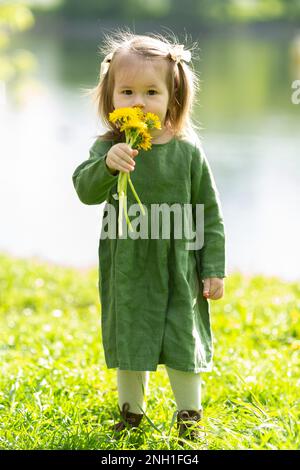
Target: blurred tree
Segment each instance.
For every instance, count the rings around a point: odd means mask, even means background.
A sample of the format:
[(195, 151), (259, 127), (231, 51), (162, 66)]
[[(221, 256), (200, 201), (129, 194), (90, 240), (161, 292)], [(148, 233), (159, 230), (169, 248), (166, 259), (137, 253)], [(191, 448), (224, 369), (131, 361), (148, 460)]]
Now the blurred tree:
[(28, 7), (23, 3), (17, 1), (13, 2), (9, 1), (5, 1), (0, 4), (0, 81), (4, 82), (8, 82), (14, 79), (19, 75), (33, 68), (36, 63), (34, 56), (28, 51), (23, 49), (11, 50), (10, 47), (12, 36), (17, 33), (28, 29), (34, 25), (34, 18), (32, 13)]
[(57, 4), (57, 9), (64, 17), (84, 17), (117, 18), (129, 18), (133, 15), (136, 17), (152, 17), (163, 16), (169, 12), (171, 4), (171, 0), (112, 0), (86, 0), (83, 2), (80, 0), (62, 0), (61, 5)]
[(295, 18), (299, 20), (300, 20), (300, 0), (290, 0), (286, 2), (284, 2), (285, 12), (285, 14), (288, 19), (292, 19)]
[(208, 22), (243, 22), (277, 20), (300, 20), (300, 0), (184, 0), (84, 0), (28, 0), (32, 5), (36, 5), (39, 10), (47, 8), (55, 8), (56, 13), (67, 18), (87, 18), (123, 20), (134, 19), (165, 19), (179, 23), (188, 20), (190, 25)]

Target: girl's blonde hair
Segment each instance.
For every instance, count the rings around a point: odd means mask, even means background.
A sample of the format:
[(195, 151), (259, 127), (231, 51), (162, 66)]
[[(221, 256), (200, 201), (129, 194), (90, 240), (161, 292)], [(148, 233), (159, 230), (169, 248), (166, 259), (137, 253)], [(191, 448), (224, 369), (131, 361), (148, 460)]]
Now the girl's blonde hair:
[[(197, 131), (199, 129), (193, 122), (191, 116), (195, 101), (196, 93), (200, 88), (200, 82), (194, 70), (182, 60), (174, 60), (174, 56), (173, 52), (178, 48), (178, 43), (176, 40), (172, 42), (159, 34), (143, 35), (136, 35), (127, 30), (117, 30), (115, 33), (104, 36), (104, 43), (99, 49), (105, 57), (101, 65), (98, 84), (88, 92), (94, 97), (97, 104), (98, 114), (103, 123), (109, 129), (104, 135), (98, 136), (102, 140), (115, 140), (120, 141), (122, 136), (114, 124), (109, 121), (109, 114), (114, 110), (112, 101), (114, 86), (115, 59), (119, 52), (124, 52), (133, 53), (154, 61), (157, 58), (163, 58), (168, 60), (167, 84), (169, 92), (169, 104), (166, 116), (165, 126), (172, 130), (177, 137), (199, 142)], [(106, 73), (103, 75), (103, 64), (107, 67)], [(193, 48), (198, 46), (194, 43)]]

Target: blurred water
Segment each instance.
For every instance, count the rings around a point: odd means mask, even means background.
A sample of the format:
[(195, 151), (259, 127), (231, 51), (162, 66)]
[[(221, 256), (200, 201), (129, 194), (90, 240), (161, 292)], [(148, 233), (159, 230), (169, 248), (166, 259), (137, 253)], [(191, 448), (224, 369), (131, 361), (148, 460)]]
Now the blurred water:
[[(274, 39), (233, 36), (229, 38), (217, 37), (213, 39), (206, 37), (201, 40), (201, 60), (196, 63), (202, 83), (201, 98), (196, 110), (196, 116), (204, 128), (202, 132), (204, 147), (212, 167), (221, 196), (227, 233), (227, 254), (229, 273), (236, 268), (246, 273), (264, 273), (290, 279), (300, 279), (299, 230), (300, 177), (299, 162), (300, 137), (299, 132), (300, 107), (291, 103), (291, 84), (298, 74), (290, 60), (289, 49), (291, 38), (287, 37)], [(56, 38), (38, 38), (29, 35), (23, 37), (20, 46), (30, 49), (37, 57), (40, 66), (33, 80), (23, 80), (16, 97), (9, 89), (0, 113), (1, 135), (0, 144), (1, 166), (0, 179), (1, 217), (0, 250), (20, 256), (37, 256), (50, 261), (82, 267), (97, 264), (97, 250), (103, 206), (85, 206), (77, 198), (71, 179), (75, 167), (88, 156), (88, 150), (99, 130), (95, 107), (80, 93), (80, 88), (94, 85), (97, 79), (98, 69), (97, 43), (68, 41)]]

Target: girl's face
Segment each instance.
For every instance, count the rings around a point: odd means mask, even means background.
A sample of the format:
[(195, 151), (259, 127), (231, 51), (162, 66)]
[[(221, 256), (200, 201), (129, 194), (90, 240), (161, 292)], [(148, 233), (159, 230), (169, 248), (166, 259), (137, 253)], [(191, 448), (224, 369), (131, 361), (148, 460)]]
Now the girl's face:
[(145, 113), (150, 112), (156, 114), (160, 118), (162, 130), (151, 130), (151, 134), (154, 138), (160, 136), (164, 131), (164, 123), (168, 107), (169, 99), (169, 94), (166, 81), (167, 73), (167, 63), (164, 59), (146, 60), (133, 54), (123, 54), (117, 57), (117, 61), (115, 72), (115, 79), (113, 95), (113, 104), (114, 108), (139, 106)]

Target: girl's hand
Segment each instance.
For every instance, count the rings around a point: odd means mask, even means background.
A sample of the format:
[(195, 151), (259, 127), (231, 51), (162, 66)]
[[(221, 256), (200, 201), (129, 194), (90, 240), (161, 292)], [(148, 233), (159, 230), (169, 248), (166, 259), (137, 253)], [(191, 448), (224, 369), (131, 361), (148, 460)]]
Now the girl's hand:
[(116, 174), (116, 170), (124, 172), (129, 173), (129, 171), (133, 171), (135, 166), (135, 162), (132, 157), (136, 157), (138, 153), (138, 149), (132, 149), (128, 144), (124, 143), (119, 143), (112, 146), (108, 152), (106, 158), (106, 163), (107, 167), (112, 171), (110, 172)]
[(224, 291), (224, 279), (222, 278), (213, 277), (211, 278), (207, 278), (203, 280), (203, 296), (212, 300), (217, 300), (223, 297)]

